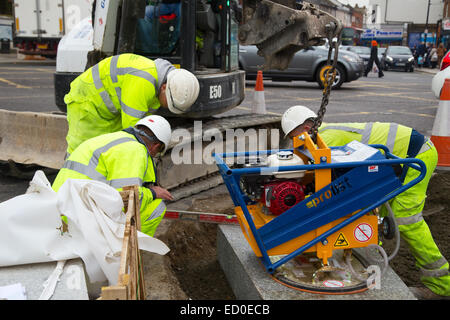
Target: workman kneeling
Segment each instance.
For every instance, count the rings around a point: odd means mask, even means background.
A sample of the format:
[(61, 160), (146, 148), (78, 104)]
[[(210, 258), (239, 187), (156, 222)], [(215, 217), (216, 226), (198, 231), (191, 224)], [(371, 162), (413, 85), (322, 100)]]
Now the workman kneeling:
[(88, 179), (101, 181), (121, 191), (124, 186), (139, 185), (140, 203), (141, 231), (152, 237), (167, 210), (163, 200), (173, 200), (172, 196), (169, 191), (156, 185), (156, 177), (155, 166), (152, 158), (165, 152), (171, 138), (171, 127), (167, 120), (157, 115), (150, 115), (138, 121), (135, 127), (130, 127), (117, 132), (101, 135), (83, 142), (68, 158), (59, 172), (51, 188), (57, 192), (67, 179)]
[[(386, 145), (392, 154), (402, 158), (416, 158), (422, 160), (425, 164), (427, 169), (425, 178), (390, 201), (390, 204), (397, 222), (401, 236), (408, 244), (411, 252), (416, 260), (416, 265), (421, 269), (421, 280), (433, 293), (444, 296), (450, 296), (450, 285), (449, 264), (436, 245), (428, 226), (423, 218), (422, 213), (425, 201), (427, 188), (432, 174), (436, 167), (438, 158), (437, 151), (432, 142), (414, 129), (395, 123), (368, 122), (370, 123), (324, 123), (319, 127), (318, 132), (326, 144), (332, 147), (345, 145), (350, 142), (356, 140), (366, 144), (379, 144)], [(311, 110), (303, 106), (293, 106), (282, 115), (282, 128), (286, 136), (292, 138), (306, 132), (310, 133), (317, 115)], [(418, 176), (419, 172), (413, 169), (408, 169), (403, 184), (406, 184)], [(379, 213), (383, 216), (387, 215), (385, 205)]]

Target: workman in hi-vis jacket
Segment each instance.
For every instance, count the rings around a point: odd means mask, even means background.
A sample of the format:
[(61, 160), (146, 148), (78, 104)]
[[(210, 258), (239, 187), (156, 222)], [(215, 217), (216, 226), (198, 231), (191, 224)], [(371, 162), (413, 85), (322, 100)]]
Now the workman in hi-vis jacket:
[(67, 179), (90, 179), (104, 182), (121, 192), (124, 186), (139, 185), (140, 203), (141, 231), (152, 236), (167, 210), (163, 200), (173, 200), (172, 196), (169, 191), (156, 185), (156, 177), (155, 166), (152, 158), (165, 152), (171, 137), (171, 127), (167, 120), (157, 115), (152, 115), (139, 120), (136, 125), (117, 132), (101, 135), (90, 139), (79, 145), (65, 162), (51, 187), (57, 192)]
[(67, 108), (68, 133), (66, 138), (68, 146), (67, 150), (68, 156), (85, 140), (102, 134), (114, 132), (134, 125), (145, 116), (152, 114), (160, 107), (168, 108), (172, 113), (178, 114), (185, 113), (197, 99), (199, 92), (199, 83), (195, 75), (184, 69), (177, 69), (168, 61), (161, 59), (151, 60), (145, 57), (133, 54), (122, 54), (106, 58), (84, 72), (72, 82), (70, 91), (64, 98)]
[[(355, 140), (368, 144), (381, 144), (388, 147), (391, 153), (402, 158), (416, 158), (422, 160), (426, 166), (426, 175), (422, 181), (400, 194), (389, 202), (397, 222), (401, 236), (407, 242), (411, 252), (416, 260), (416, 264), (420, 269), (422, 283), (435, 294), (443, 296), (450, 296), (450, 285), (449, 264), (436, 245), (427, 224), (423, 219), (422, 212), (426, 196), (426, 192), (431, 176), (436, 167), (438, 158), (437, 151), (432, 142), (414, 129), (395, 123), (386, 123), (375, 122), (371, 123), (323, 123), (319, 128), (318, 132), (328, 146), (342, 146)], [(286, 136), (292, 138), (299, 135), (303, 132), (310, 132), (317, 115), (305, 106), (292, 106), (282, 116), (282, 128)], [(408, 169), (403, 184), (407, 183), (418, 176), (419, 172), (413, 169)], [(387, 210), (384, 205), (379, 213), (383, 216), (387, 216)]]

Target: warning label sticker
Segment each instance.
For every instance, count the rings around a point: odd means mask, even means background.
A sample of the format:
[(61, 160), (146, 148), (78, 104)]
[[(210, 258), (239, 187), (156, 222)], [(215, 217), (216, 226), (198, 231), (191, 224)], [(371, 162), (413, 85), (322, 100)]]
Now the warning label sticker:
[(369, 241), (372, 237), (373, 233), (373, 229), (372, 228), (369, 224), (365, 223), (360, 223), (354, 230), (354, 237), (360, 242), (365, 242)]
[(349, 246), (349, 244), (343, 233), (340, 233), (334, 244), (334, 247), (344, 247)]

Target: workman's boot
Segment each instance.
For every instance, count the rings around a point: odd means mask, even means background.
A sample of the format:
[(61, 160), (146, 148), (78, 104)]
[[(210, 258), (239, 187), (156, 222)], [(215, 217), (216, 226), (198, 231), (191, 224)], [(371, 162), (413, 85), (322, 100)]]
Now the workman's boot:
[(414, 295), (418, 300), (450, 300), (450, 297), (443, 296), (439, 295), (436, 294), (426, 287), (408, 287), (408, 288)]
[[(450, 276), (448, 273), (447, 275), (440, 277), (421, 277), (421, 282), (431, 291), (435, 294), (441, 297), (446, 297), (450, 300)], [(447, 265), (447, 274), (448, 272), (448, 263)]]

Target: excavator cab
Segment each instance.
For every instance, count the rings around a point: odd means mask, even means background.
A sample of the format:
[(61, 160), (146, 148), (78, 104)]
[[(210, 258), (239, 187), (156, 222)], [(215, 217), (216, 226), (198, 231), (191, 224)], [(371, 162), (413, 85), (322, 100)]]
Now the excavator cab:
[[(196, 102), (186, 114), (176, 115), (167, 110), (158, 109), (158, 114), (168, 117), (203, 118), (222, 113), (239, 105), (244, 98), (245, 78), (244, 71), (239, 70), (238, 55), (238, 25), (230, 0), (198, 0), (192, 1), (170, 0), (112, 0), (94, 2), (92, 20), (93, 30), (92, 43), (93, 49), (87, 55), (87, 63), (84, 69), (77, 72), (59, 74), (57, 69), (55, 76), (55, 90), (56, 104), (65, 112), (64, 96), (70, 89), (70, 82), (82, 72), (107, 57), (123, 53), (135, 53), (152, 59), (161, 58), (169, 60), (175, 67), (187, 69), (196, 75), (200, 83), (200, 93)], [(65, 57), (58, 56), (61, 62)]]

